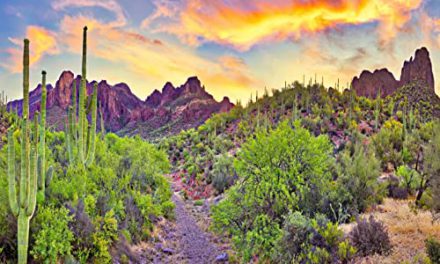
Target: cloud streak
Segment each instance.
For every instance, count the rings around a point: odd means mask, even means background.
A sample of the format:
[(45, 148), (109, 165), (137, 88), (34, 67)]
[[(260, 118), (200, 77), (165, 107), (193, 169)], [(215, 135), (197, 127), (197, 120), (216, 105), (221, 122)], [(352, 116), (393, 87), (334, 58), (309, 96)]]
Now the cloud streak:
[(192, 75), (198, 75), (211, 91), (217, 91), (220, 96), (222, 88), (232, 89), (236, 94), (249, 93), (249, 87), (258, 83), (257, 78), (251, 74), (246, 65), (241, 59), (231, 56), (222, 57), (212, 60), (206, 59), (196, 54), (193, 49), (184, 47), (156, 39), (149, 38), (134, 31), (114, 27), (110, 24), (103, 23), (95, 19), (81, 15), (79, 16), (65, 16), (60, 24), (60, 33), (59, 40), (66, 49), (79, 54), (81, 45), (81, 28), (86, 24), (89, 29), (88, 47), (90, 56), (104, 59), (115, 64), (124, 65), (124, 69), (133, 72), (138, 76), (142, 76), (147, 83), (163, 84), (167, 80), (181, 81)]
[(52, 2), (52, 8), (56, 11), (63, 11), (69, 8), (75, 7), (80, 8), (100, 7), (114, 13), (116, 17), (115, 20), (110, 23), (109, 26), (120, 27), (126, 25), (127, 21), (124, 11), (120, 5), (114, 0), (60, 0)]
[(281, 41), (288, 39), (298, 39), (305, 34), (320, 32), (342, 25), (355, 25), (378, 22), (378, 33), (382, 43), (386, 43), (411, 19), (411, 12), (421, 6), (422, 0), (391, 0), (387, 1), (375, 0), (320, 0), (312, 1), (294, 0), (290, 1), (272, 0), (254, 1), (232, 0), (228, 1), (218, 0), (207, 1), (197, 0), (182, 0), (174, 3), (176, 7), (171, 8), (170, 5), (157, 4), (158, 9), (143, 22), (144, 27), (152, 28), (152, 22), (162, 16), (173, 17), (178, 17), (167, 24), (162, 23), (153, 29), (159, 32), (165, 32), (176, 35), (184, 42), (190, 45), (199, 45), (205, 42), (211, 42), (228, 45), (244, 51), (262, 42)]
[[(42, 59), (46, 55), (54, 55), (59, 53), (59, 50), (56, 33), (53, 32), (41, 27), (35, 26), (28, 26), (26, 32), (26, 38), (30, 39), (30, 66), (34, 65)], [(22, 71), (22, 51), (23, 41), (19, 39), (15, 38), (8, 38), (15, 46), (6, 50), (9, 56), (7, 63), (2, 64), (3, 67), (9, 69), (10, 72), (15, 73)]]

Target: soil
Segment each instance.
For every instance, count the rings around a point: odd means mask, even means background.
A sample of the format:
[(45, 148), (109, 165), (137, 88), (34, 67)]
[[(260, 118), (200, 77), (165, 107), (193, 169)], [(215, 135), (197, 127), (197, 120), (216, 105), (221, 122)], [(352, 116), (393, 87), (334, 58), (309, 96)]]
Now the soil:
[(207, 201), (201, 206), (195, 206), (193, 200), (183, 200), (179, 194), (179, 190), (173, 183), (173, 189), (174, 193), (172, 199), (175, 205), (175, 221), (170, 221), (163, 219), (157, 225), (157, 233), (154, 234), (156, 241), (152, 243), (140, 245), (134, 250), (140, 255), (141, 263), (167, 264), (169, 263), (196, 264), (219, 263), (227, 263), (227, 253), (230, 249), (229, 244), (222, 239), (210, 233), (208, 229), (210, 221), (209, 208), (209, 202)]

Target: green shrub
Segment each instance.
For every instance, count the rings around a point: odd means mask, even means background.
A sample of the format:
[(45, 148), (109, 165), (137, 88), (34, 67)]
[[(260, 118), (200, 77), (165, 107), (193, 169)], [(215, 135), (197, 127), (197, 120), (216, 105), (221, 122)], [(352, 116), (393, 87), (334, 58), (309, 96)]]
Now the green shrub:
[(318, 215), (316, 219), (310, 219), (304, 216), (299, 212), (295, 212), (288, 215), (283, 225), (283, 235), (278, 241), (276, 248), (276, 253), (272, 256), (272, 260), (277, 263), (314, 263), (318, 264), (325, 263), (347, 263), (355, 257), (356, 250), (349, 241), (344, 239), (343, 232), (339, 230), (338, 225), (330, 222), (324, 217)]
[(235, 170), (233, 166), (233, 158), (226, 154), (222, 154), (224, 155), (217, 156), (214, 161), (213, 168), (210, 174), (212, 181), (213, 186), (218, 193), (223, 193), (223, 191), (230, 187), (234, 183), (234, 179), (236, 175)]
[(277, 128), (268, 132), (262, 131), (258, 132), (255, 139), (250, 140), (244, 144), (234, 164), (239, 178), (238, 182), (226, 194), (226, 199), (217, 206), (213, 206), (213, 227), (218, 231), (222, 230), (231, 234), (235, 245), (245, 261), (249, 260), (251, 256), (258, 254), (262, 258), (269, 258), (273, 252), (275, 244), (282, 234), (281, 227), (285, 216), (291, 211), (299, 209), (308, 214), (313, 215), (324, 209), (324, 200), (331, 177), (330, 171), (332, 148), (326, 136), (314, 137), (296, 121), (294, 129), (285, 120)]
[(426, 248), (426, 252), (429, 258), (433, 264), (438, 263), (440, 263), (440, 242), (436, 239), (433, 237), (429, 237), (431, 238), (426, 239), (425, 244)]
[(391, 118), (390, 120), (386, 121), (381, 129), (377, 134), (372, 137), (372, 140), (376, 150), (376, 154), (381, 162), (383, 169), (387, 169), (388, 163), (392, 164), (396, 168), (403, 163), (403, 131), (401, 123)]
[(116, 240), (118, 236), (117, 232), (118, 226), (117, 219), (115, 219), (114, 213), (111, 209), (110, 211), (106, 213), (104, 217), (99, 216), (95, 220), (95, 226), (99, 227), (96, 233), (93, 234), (93, 240), (95, 247), (94, 259), (96, 263), (111, 263), (110, 247), (115, 239)]
[[(333, 203), (342, 205), (347, 213), (352, 216), (363, 212), (368, 206), (381, 201), (384, 195), (384, 187), (379, 184), (377, 180), (380, 174), (380, 163), (373, 152), (368, 147), (356, 142), (354, 146), (353, 153), (348, 149), (341, 153), (337, 167), (339, 171), (337, 182), (336, 192), (331, 199), (335, 200)], [(331, 219), (335, 221), (336, 219)]]
[(39, 211), (36, 221), (40, 224), (38, 230), (33, 237), (35, 240), (31, 252), (32, 256), (37, 260), (47, 263), (57, 263), (62, 256), (70, 255), (72, 247), (70, 243), (74, 240), (73, 234), (70, 230), (68, 224), (72, 221), (72, 217), (68, 215), (68, 210), (64, 208), (42, 207)]
[(420, 185), (420, 179), (421, 181), (419, 174), (414, 170), (406, 166), (400, 166), (397, 168), (396, 175), (400, 178), (401, 182), (401, 187), (405, 188), (409, 193), (411, 193), (415, 191)]

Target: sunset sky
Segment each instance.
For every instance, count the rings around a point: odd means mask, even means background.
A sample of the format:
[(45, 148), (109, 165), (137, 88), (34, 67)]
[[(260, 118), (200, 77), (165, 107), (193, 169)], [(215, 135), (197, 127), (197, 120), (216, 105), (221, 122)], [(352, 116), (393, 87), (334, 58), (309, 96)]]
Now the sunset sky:
[(31, 89), (40, 81), (40, 73), (44, 68), (48, 73), (48, 81), (55, 82), (63, 70), (71, 70), (79, 74), (81, 63), (81, 35), (84, 24), (89, 27), (89, 47), (88, 78), (96, 80), (106, 79), (111, 84), (126, 82), (138, 97), (144, 99), (155, 89), (160, 89), (169, 80), (176, 86), (184, 83), (188, 77), (196, 75), (211, 93), (218, 99), (228, 95), (232, 101), (240, 100), (247, 101), (251, 93), (284, 86), (285, 81), (292, 82), (317, 75), (320, 81), (322, 75), (326, 86), (333, 86), (339, 77), (342, 87), (364, 69), (372, 70), (387, 67), (398, 79), (404, 60), (409, 59), (417, 48), (425, 46), (430, 50), (438, 94), (440, 89), (440, 0), (241, 0), (47, 0), (2, 0), (0, 4), (0, 78), (1, 88), (7, 92), (9, 98), (21, 98), (22, 43), (25, 36), (31, 40)]

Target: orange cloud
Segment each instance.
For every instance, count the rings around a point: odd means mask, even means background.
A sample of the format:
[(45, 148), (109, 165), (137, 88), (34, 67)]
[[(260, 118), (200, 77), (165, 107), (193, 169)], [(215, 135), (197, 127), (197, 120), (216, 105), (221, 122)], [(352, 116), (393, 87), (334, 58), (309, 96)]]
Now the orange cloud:
[[(39, 61), (40, 61), (43, 56), (47, 54), (51, 55), (58, 54), (59, 52), (57, 41), (55, 33), (44, 28), (36, 26), (28, 26), (26, 32), (26, 36), (30, 41), (30, 67)], [(10, 41), (18, 47), (11, 48), (7, 49), (7, 53), (9, 53), (9, 60), (7, 64), (2, 64), (2, 66), (10, 70), (11, 72), (16, 73), (22, 71), (22, 52), (23, 41), (19, 39), (13, 38), (9, 38)]]
[[(304, 1), (300, 0), (283, 1), (279, 0), (271, 1), (253, 1), (233, 0), (229, 1), (217, 0), (207, 1), (194, 0), (185, 1), (179, 12), (173, 12), (178, 19), (167, 24), (161, 24), (154, 30), (162, 32), (166, 32), (177, 35), (181, 40), (190, 45), (198, 45), (204, 42), (214, 42), (229, 45), (241, 50), (247, 50), (256, 44), (268, 41), (282, 41), (290, 38), (297, 39), (307, 33), (312, 33), (321, 31), (341, 25), (354, 25), (372, 22), (379, 22), (379, 37), (382, 42), (386, 42), (395, 37), (397, 31), (405, 25), (411, 17), (411, 12), (421, 6), (422, 0), (341, 0), (337, 1), (329, 0)], [(150, 26), (153, 18), (158, 18), (161, 14), (156, 12), (145, 20), (144, 26)]]
[(158, 40), (148, 38), (136, 32), (115, 27), (101, 22), (95, 19), (83, 16), (65, 16), (60, 25), (60, 40), (67, 49), (78, 54), (81, 50), (81, 28), (86, 24), (89, 29), (88, 48), (90, 56), (101, 58), (113, 63), (120, 65), (120, 73), (129, 72), (141, 77), (146, 87), (133, 87), (138, 94), (146, 92), (139, 89), (147, 87), (151, 89), (160, 87), (167, 81), (171, 81), (177, 84), (183, 82), (190, 76), (197, 75), (210, 91), (218, 98), (226, 94), (232, 94), (231, 98), (237, 98), (250, 93), (249, 87), (257, 85), (257, 78), (251, 75), (244, 62), (237, 58), (230, 56), (221, 57), (217, 60), (210, 60), (197, 55), (194, 50)]

